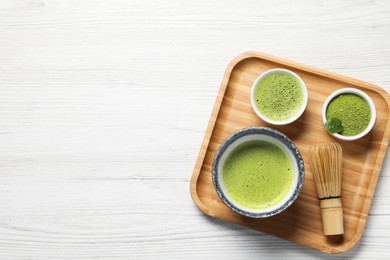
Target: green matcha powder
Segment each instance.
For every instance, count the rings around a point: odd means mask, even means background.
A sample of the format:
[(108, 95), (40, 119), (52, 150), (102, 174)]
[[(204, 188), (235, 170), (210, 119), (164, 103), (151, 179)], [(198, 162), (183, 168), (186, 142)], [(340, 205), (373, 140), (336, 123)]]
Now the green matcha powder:
[(369, 124), (370, 120), (370, 110), (369, 106), (365, 100), (359, 96), (354, 94), (341, 94), (333, 99), (329, 104), (326, 113), (326, 118), (328, 119), (332, 117), (340, 119), (342, 123), (343, 130), (339, 133), (344, 136), (354, 136), (359, 134), (365, 130)]

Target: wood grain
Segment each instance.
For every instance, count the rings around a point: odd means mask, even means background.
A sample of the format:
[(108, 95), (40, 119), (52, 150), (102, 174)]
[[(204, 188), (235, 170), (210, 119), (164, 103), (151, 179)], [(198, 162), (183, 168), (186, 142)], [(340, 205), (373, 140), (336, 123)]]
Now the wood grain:
[[(205, 216), (192, 202), (189, 190), (191, 175), (226, 66), (236, 55), (249, 50), (256, 50), (373, 83), (390, 91), (390, 26), (389, 22), (390, 2), (362, 0), (279, 1), (259, 0), (232, 1), (124, 0), (4, 0), (0, 2), (0, 259), (224, 259), (321, 259), (332, 257), (269, 235)], [(387, 152), (363, 236), (355, 248), (332, 259), (386, 259), (390, 254), (390, 188), (390, 156)]]
[[(341, 253), (351, 249), (361, 238), (390, 137), (390, 97), (383, 89), (374, 85), (282, 59), (262, 53), (248, 52), (237, 57), (228, 65), (198, 158), (191, 181), (191, 193), (195, 203), (207, 215), (280, 237), (287, 240), (329, 253)], [(213, 158), (218, 147), (228, 136), (241, 129), (252, 126), (264, 126), (274, 128), (284, 133), (296, 144), (302, 155), (305, 166), (305, 181), (301, 194), (293, 205), (281, 214), (267, 219), (252, 219), (243, 217), (230, 210), (218, 197), (211, 180), (211, 170)], [(300, 76), (307, 86), (309, 99), (307, 107), (303, 115), (295, 122), (286, 126), (273, 126), (259, 119), (251, 107), (250, 94), (253, 83), (258, 76), (267, 70), (276, 68), (282, 68), (291, 70)], [(311, 167), (309, 160), (309, 146), (315, 144), (336, 141), (340, 143), (343, 151), (343, 161), (342, 202), (344, 210), (345, 234), (331, 239), (323, 235), (318, 199)], [(323, 105), (327, 97), (336, 90), (347, 87), (359, 89), (367, 93), (373, 101), (378, 112), (375, 127), (369, 134), (358, 140), (352, 142), (335, 140), (324, 130), (321, 114)]]

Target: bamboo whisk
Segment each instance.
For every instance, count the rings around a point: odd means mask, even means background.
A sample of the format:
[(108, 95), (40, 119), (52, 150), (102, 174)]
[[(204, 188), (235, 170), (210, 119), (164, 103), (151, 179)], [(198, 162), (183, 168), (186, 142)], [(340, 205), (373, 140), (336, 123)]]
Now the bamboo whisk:
[(342, 147), (337, 143), (323, 143), (310, 146), (309, 151), (314, 179), (315, 181), (321, 210), (323, 229), (325, 235), (335, 235), (344, 233), (343, 220), (343, 210), (341, 202), (342, 163)]

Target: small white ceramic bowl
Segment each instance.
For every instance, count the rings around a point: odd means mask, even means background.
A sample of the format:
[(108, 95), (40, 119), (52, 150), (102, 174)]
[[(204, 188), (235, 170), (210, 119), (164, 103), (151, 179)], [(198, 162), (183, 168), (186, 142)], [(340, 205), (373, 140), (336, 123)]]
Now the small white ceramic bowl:
[(364, 131), (357, 135), (353, 136), (345, 136), (336, 133), (331, 135), (338, 139), (347, 141), (351, 141), (356, 140), (364, 136), (368, 133), (370, 132), (374, 125), (376, 120), (376, 111), (375, 106), (372, 100), (367, 94), (362, 91), (358, 89), (352, 88), (345, 88), (337, 90), (336, 91), (329, 95), (327, 99), (326, 99), (322, 108), (322, 117), (324, 125), (325, 125), (327, 118), (326, 119), (326, 114), (327, 108), (330, 102), (336, 97), (342, 94), (354, 94), (361, 97), (365, 101), (366, 101), (369, 106), (371, 112), (370, 117), (370, 121), (367, 127)]
[[(219, 147), (215, 154), (212, 165), (212, 179), (217, 193), (224, 203), (232, 210), (244, 216), (252, 218), (266, 218), (280, 213), (289, 207), (296, 199), (300, 193), (304, 182), (304, 162), (298, 149), (292, 141), (285, 135), (277, 130), (265, 127), (248, 127), (240, 130), (234, 133), (226, 139)], [(245, 142), (257, 141), (255, 140), (261, 140), (273, 143), (286, 153), (292, 164), (293, 168), (293, 183), (284, 199), (273, 206), (268, 208), (257, 210), (249, 209), (235, 202), (228, 194), (222, 179), (222, 169), (226, 159), (232, 150), (239, 145)]]
[[(280, 68), (278, 68), (274, 69), (268, 70), (261, 74), (254, 82), (252, 86), (251, 93), (251, 103), (254, 110), (257, 115), (264, 121), (270, 124), (275, 125), (284, 125), (289, 124), (293, 122), (299, 118), (302, 115), (306, 108), (308, 100), (308, 94), (306, 86), (304, 82), (298, 75), (293, 72), (289, 70)], [(292, 117), (288, 119), (283, 121), (279, 121), (273, 120), (269, 118), (260, 112), (256, 105), (255, 96), (255, 91), (259, 82), (265, 78), (267, 76), (274, 73), (282, 73), (287, 74), (291, 76), (297, 80), (303, 92), (303, 102), (297, 114)]]

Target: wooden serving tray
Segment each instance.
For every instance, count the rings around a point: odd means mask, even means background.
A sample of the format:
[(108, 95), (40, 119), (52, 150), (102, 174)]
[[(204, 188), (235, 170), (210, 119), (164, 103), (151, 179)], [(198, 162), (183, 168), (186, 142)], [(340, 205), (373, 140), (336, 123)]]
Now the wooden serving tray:
[[(326, 253), (340, 253), (351, 249), (360, 239), (362, 235), (388, 144), (390, 131), (389, 114), (389, 95), (382, 89), (375, 85), (275, 57), (270, 55), (254, 52), (248, 52), (237, 57), (227, 67), (196, 163), (191, 180), (191, 195), (197, 207), (207, 215), (276, 236), (289, 241), (316, 249)], [(235, 131), (248, 126), (266, 126), (274, 128), (286, 134), (298, 147), (305, 163), (305, 181), (301, 194), (291, 207), (280, 214), (266, 219), (252, 219), (241, 216), (230, 210), (219, 198), (212, 183), (211, 172), (212, 161), (215, 153), (221, 142)], [(294, 71), (303, 79), (308, 89), (309, 98), (307, 107), (303, 115), (294, 123), (284, 126), (272, 126), (259, 119), (251, 107), (250, 96), (251, 87), (255, 79), (263, 72), (273, 68), (284, 68)], [(327, 237), (323, 235), (319, 204), (311, 170), (308, 153), (309, 146), (316, 143), (338, 141), (343, 149), (343, 168), (342, 201), (344, 208), (344, 222), (345, 234), (340, 236)], [(324, 129), (321, 116), (322, 106), (327, 96), (336, 90), (345, 87), (351, 87), (363, 90), (370, 96), (376, 106), (377, 118), (373, 130), (366, 136), (360, 140), (349, 142), (337, 140), (328, 134)]]

